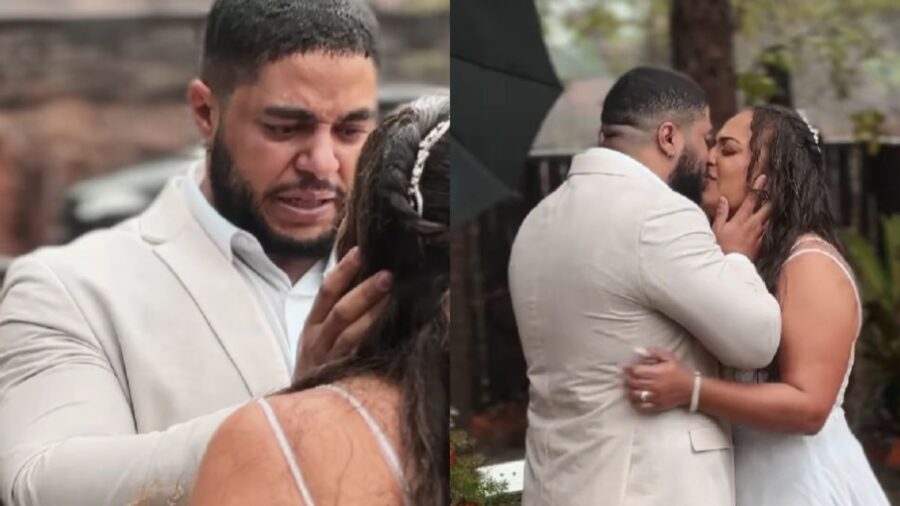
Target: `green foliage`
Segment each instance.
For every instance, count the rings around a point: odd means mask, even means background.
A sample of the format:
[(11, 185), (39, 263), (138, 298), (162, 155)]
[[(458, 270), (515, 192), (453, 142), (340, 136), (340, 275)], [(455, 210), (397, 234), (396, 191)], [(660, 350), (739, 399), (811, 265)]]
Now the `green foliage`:
[[(827, 67), (829, 80), (837, 98), (843, 100), (849, 97), (854, 87), (865, 75), (864, 68), (883, 57), (884, 39), (891, 34), (882, 32), (884, 24), (880, 22), (879, 16), (889, 12), (897, 13), (900, 7), (896, 2), (879, 0), (731, 0), (738, 17), (739, 34), (749, 45), (764, 48), (747, 72), (759, 72), (760, 63), (764, 63), (766, 48), (776, 45), (783, 47), (789, 60), (784, 62), (784, 68), (801, 72), (812, 62), (819, 62)], [(744, 79), (751, 88), (750, 95), (755, 97), (757, 82), (752, 79)]]
[(785, 70), (790, 70), (795, 67), (795, 62), (793, 56), (782, 46), (771, 46), (762, 52), (759, 59), (762, 64), (770, 66), (774, 68)]
[(875, 386), (873, 396), (878, 404), (873, 406), (881, 415), (881, 426), (896, 434), (900, 431), (900, 346), (900, 215), (881, 219), (884, 244), (884, 260), (880, 258), (868, 240), (854, 232), (847, 230), (842, 233), (842, 238), (862, 292), (861, 296), (864, 308), (865, 317), (859, 349), (871, 368), (869, 381)]
[[(827, 68), (827, 81), (839, 100), (847, 99), (863, 79), (894, 80), (900, 87), (900, 57), (893, 51), (886, 51), (891, 34), (881, 18), (886, 14), (900, 12), (900, 3), (894, 0), (730, 0), (736, 16), (737, 36), (744, 42), (743, 47), (759, 48), (744, 68), (739, 69), (738, 84), (749, 105), (764, 101), (778, 91), (765, 71), (766, 65), (801, 73), (810, 68)], [(609, 0), (602, 2), (591, 0), (535, 0), (550, 44), (578, 49), (575, 53), (599, 61), (584, 64), (594, 70), (600, 65), (614, 75), (638, 63), (661, 63), (658, 58), (668, 59), (669, 17), (672, 0)]]
[(880, 138), (883, 134), (883, 128), (886, 118), (882, 112), (876, 109), (866, 109), (855, 113), (850, 116), (854, 127), (854, 136), (857, 141), (867, 145), (867, 151), (869, 155), (876, 155), (880, 147)]
[(485, 505), (501, 505), (507, 502), (504, 492), (506, 486), (504, 482), (499, 482), (483, 475), (478, 469), (485, 464), (485, 458), (472, 452), (472, 441), (463, 431), (451, 431), (450, 435), (451, 443), (451, 466), (450, 473), (451, 505), (457, 505), (472, 504), (480, 506)]
[(780, 91), (778, 85), (769, 73), (769, 69), (789, 71), (795, 67), (794, 59), (788, 50), (782, 46), (772, 46), (762, 51), (757, 57), (756, 62), (748, 70), (738, 73), (738, 88), (744, 93), (744, 101), (746, 105), (755, 105), (766, 102), (776, 96)]
[[(556, 51), (566, 54), (576, 54), (583, 59), (584, 70), (601, 68), (608, 69), (613, 75), (623, 72), (638, 62), (659, 64), (668, 61), (668, 16), (669, 0), (608, 0), (600, 3), (595, 0), (535, 0), (551, 55)], [(584, 75), (580, 69), (558, 69), (561, 79), (576, 78)]]
[(589, 40), (599, 34), (614, 35), (622, 26), (623, 20), (607, 8), (602, 5), (595, 5), (581, 9), (569, 11), (564, 14), (566, 23), (574, 30), (576, 36), (583, 40)]
[(764, 102), (773, 96), (778, 92), (778, 88), (774, 80), (767, 74), (760, 70), (750, 70), (750, 71), (738, 73), (738, 87), (744, 94), (744, 98), (747, 105), (755, 105)]

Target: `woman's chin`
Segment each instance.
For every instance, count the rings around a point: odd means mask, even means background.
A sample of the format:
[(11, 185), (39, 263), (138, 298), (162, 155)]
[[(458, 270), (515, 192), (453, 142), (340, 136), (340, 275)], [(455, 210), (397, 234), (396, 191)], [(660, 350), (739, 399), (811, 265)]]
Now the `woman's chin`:
[(712, 195), (708, 192), (704, 192), (701, 207), (704, 212), (711, 221), (715, 218), (716, 212), (717, 210), (719, 197), (718, 194)]

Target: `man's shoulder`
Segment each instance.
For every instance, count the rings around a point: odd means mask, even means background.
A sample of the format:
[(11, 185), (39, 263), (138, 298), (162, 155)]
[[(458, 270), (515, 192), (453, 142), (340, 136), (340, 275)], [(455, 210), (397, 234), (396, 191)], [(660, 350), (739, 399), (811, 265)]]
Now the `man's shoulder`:
[(706, 241), (710, 247), (715, 245), (716, 239), (711, 227), (710, 219), (698, 205), (689, 199), (674, 192), (667, 197), (659, 199), (653, 202), (641, 220), (638, 237), (640, 245), (666, 249), (672, 246), (674, 242), (689, 238)]
[(35, 250), (32, 255), (48, 263), (65, 263), (69, 260), (76, 259), (80, 261), (83, 257), (93, 257), (100, 261), (105, 257), (120, 257), (131, 252), (135, 249), (150, 248), (149, 244), (141, 238), (135, 222), (136, 218), (132, 218), (118, 225), (108, 228), (95, 230), (76, 238), (67, 244), (47, 246)]
[(648, 211), (645, 216), (645, 220), (654, 220), (659, 219), (681, 221), (683, 220), (708, 227), (709, 223), (708, 217), (699, 205), (678, 192), (672, 191), (661, 191), (654, 194), (654, 198), (648, 202)]
[(603, 178), (591, 177), (583, 178), (577, 176), (587, 174), (583, 170), (577, 174), (571, 174), (563, 183), (534, 206), (523, 221), (523, 227), (533, 226), (546, 220), (566, 220), (584, 212), (586, 217), (596, 218), (599, 213), (613, 213), (616, 223), (634, 222), (638, 223), (655, 214), (681, 211), (703, 215), (698, 205), (663, 184), (654, 181), (648, 176), (633, 171), (612, 169), (592, 172), (590, 176), (599, 176)]
[[(88, 232), (66, 244), (42, 247), (22, 257), (21, 261), (36, 260), (45, 264), (53, 270), (68, 270), (89, 271), (97, 269), (107, 270), (114, 269), (120, 265), (133, 265), (153, 255), (153, 250), (157, 243), (166, 240), (159, 237), (159, 225), (164, 222), (165, 235), (171, 237), (177, 224), (183, 222), (182, 214), (177, 207), (183, 205), (180, 201), (181, 189), (173, 181), (167, 186), (146, 210), (113, 226)], [(11, 267), (15, 267), (16, 261)], [(176, 220), (171, 222), (165, 220)]]
[(132, 219), (113, 227), (90, 232), (64, 245), (43, 246), (14, 260), (10, 265), (6, 276), (6, 280), (13, 280), (21, 272), (36, 269), (52, 272), (59, 279), (74, 277), (90, 279), (100, 272), (123, 271), (119, 274), (131, 274), (128, 267), (152, 254), (152, 246), (142, 239)]

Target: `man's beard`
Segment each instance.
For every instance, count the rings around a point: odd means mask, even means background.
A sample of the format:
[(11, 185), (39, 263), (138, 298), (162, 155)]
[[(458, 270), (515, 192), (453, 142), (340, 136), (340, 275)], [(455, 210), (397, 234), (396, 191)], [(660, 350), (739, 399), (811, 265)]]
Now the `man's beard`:
[[(335, 241), (337, 225), (343, 212), (346, 199), (346, 192), (329, 182), (310, 177), (298, 183), (280, 185), (266, 192), (259, 200), (255, 198), (248, 182), (241, 177), (224, 142), (218, 136), (214, 139), (210, 153), (209, 174), (214, 208), (230, 223), (254, 236), (268, 255), (279, 255), (297, 258), (305, 258), (319, 259), (327, 257), (331, 252)], [(333, 226), (316, 238), (308, 240), (300, 240), (278, 232), (269, 224), (261, 210), (261, 200), (285, 191), (293, 189), (334, 191), (335, 197), (334, 203), (338, 211), (338, 215)]]
[(700, 161), (690, 150), (685, 149), (678, 161), (675, 168), (670, 174), (668, 183), (671, 188), (697, 204), (701, 205), (706, 182), (706, 173), (705, 164)]

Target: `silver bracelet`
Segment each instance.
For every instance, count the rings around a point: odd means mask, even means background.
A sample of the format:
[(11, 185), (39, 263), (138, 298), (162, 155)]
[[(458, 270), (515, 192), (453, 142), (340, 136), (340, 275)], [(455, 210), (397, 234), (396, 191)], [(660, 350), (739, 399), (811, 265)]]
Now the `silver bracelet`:
[(693, 413), (697, 411), (699, 406), (699, 402), (700, 392), (702, 377), (700, 371), (694, 371), (694, 378), (690, 404), (689, 411)]

